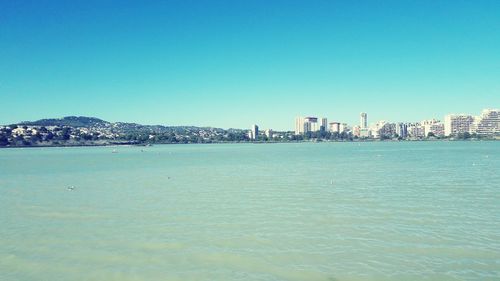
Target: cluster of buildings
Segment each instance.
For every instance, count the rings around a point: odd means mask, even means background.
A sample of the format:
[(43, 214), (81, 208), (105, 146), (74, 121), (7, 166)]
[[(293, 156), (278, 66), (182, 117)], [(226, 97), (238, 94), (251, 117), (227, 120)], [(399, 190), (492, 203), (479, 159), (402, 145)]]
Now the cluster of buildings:
[[(254, 124), (251, 128), (248, 133), (248, 137), (250, 140), (254, 140), (258, 139), (259, 133), (259, 126)], [(268, 129), (264, 131), (264, 135), (269, 139), (271, 139), (276, 136), (275, 131), (274, 133), (272, 129)]]
[(295, 135), (303, 135), (309, 132), (323, 131), (333, 133), (352, 133), (353, 136), (360, 138), (422, 138), (432, 136), (440, 137), (457, 136), (465, 134), (474, 134), (480, 136), (500, 136), (500, 126), (499, 109), (484, 109), (479, 116), (474, 116), (466, 114), (450, 114), (445, 116), (444, 122), (434, 119), (424, 120), (420, 122), (402, 122), (394, 123), (383, 121), (379, 121), (369, 126), (367, 113), (364, 112), (360, 113), (360, 124), (350, 128), (346, 123), (336, 122), (327, 123), (327, 118), (307, 117), (297, 117), (295, 121)]
[[(83, 145), (133, 143), (204, 143), (234, 141), (245, 141), (246, 130), (234, 129), (224, 129), (208, 127), (181, 126), (169, 127), (157, 125), (144, 125), (118, 122), (114, 123), (103, 121), (94, 124), (72, 125), (64, 119), (53, 119), (28, 123), (32, 124), (15, 124), (4, 126), (0, 126), (0, 147), (9, 146), (41, 146), (64, 145)], [(256, 131), (258, 134), (258, 127)]]
[(341, 133), (350, 131), (350, 129), (346, 123), (336, 122), (332, 122), (328, 123), (328, 119), (325, 117), (320, 118), (314, 117), (297, 117), (295, 121), (295, 134), (298, 135), (304, 134), (310, 132), (319, 132), (324, 131)]

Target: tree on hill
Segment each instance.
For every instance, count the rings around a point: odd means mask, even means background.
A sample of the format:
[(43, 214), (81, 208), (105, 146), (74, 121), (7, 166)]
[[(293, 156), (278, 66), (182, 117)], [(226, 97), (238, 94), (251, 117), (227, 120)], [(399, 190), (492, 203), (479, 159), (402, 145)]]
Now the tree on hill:
[(9, 141), (7, 137), (3, 135), (0, 135), (0, 146), (7, 146), (9, 143)]

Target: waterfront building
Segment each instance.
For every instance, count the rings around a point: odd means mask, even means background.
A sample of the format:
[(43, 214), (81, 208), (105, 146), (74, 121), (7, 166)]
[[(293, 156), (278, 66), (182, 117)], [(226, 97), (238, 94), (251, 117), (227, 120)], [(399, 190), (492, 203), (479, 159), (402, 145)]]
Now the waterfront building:
[[(370, 135), (374, 138), (378, 138), (380, 137), (379, 132), (379, 127), (382, 126), (385, 121), (378, 121), (377, 123), (371, 124), (369, 130), (371, 133)], [(363, 134), (363, 129), (361, 129), (361, 134)]]
[(414, 138), (421, 138), (425, 137), (424, 130), (420, 123), (409, 123), (407, 126), (407, 128), (408, 136)]
[(353, 129), (353, 136), (360, 137), (361, 135), (360, 130), (360, 126), (354, 126)]
[(447, 136), (466, 133), (470, 133), (472, 125), (474, 121), (474, 119), (471, 115), (463, 114), (450, 114), (445, 116), (444, 128), (444, 132), (445, 136)]
[(405, 123), (397, 123), (395, 127), (395, 131), (398, 136), (402, 138), (406, 138), (408, 135), (408, 125)]
[(311, 123), (309, 122), (304, 122), (304, 133), (311, 132)]
[(383, 120), (378, 122), (373, 126), (371, 130), (374, 138), (387, 137), (391, 137), (395, 134), (396, 130), (396, 124), (392, 123), (389, 123)]
[(296, 117), (295, 122), (295, 135), (299, 135), (304, 133), (304, 118), (302, 117)]
[(431, 133), (436, 136), (444, 136), (444, 124), (439, 122), (437, 123), (426, 125), (423, 126), (424, 130), (424, 136), (428, 137), (430, 133)]
[(295, 135), (300, 135), (305, 133), (306, 132), (306, 128), (305, 119), (304, 117), (296, 117), (295, 124)]
[(318, 118), (316, 117), (298, 117), (296, 118), (295, 127), (295, 134), (298, 135), (303, 134), (309, 132), (315, 132), (320, 130), (320, 127), (318, 123)]
[(473, 123), (471, 127), (471, 133), (475, 133), (479, 135), (487, 135), (494, 136), (500, 134), (500, 124), (499, 109), (484, 109), (481, 114), (481, 115), (475, 118)]
[(370, 129), (366, 128), (359, 128), (359, 137), (362, 138), (368, 138), (372, 136), (371, 131)]
[(367, 113), (362, 112), (361, 114), (360, 112), (360, 129), (366, 129), (368, 127), (367, 124)]
[(269, 129), (265, 131), (265, 135), (268, 136), (266, 137), (270, 139), (273, 138), (273, 133), (272, 129)]
[(444, 124), (442, 123), (435, 123), (437, 124), (433, 124), (429, 129), (429, 131), (433, 133), (436, 136), (444, 136)]
[(350, 129), (347, 123), (341, 123), (339, 127), (340, 133), (345, 132), (349, 132), (350, 130)]
[(320, 131), (327, 131), (328, 129), (328, 125), (327, 118), (324, 117), (320, 119), (321, 124), (320, 127)]
[(258, 138), (259, 130), (259, 129), (258, 125), (253, 125), (248, 135), (251, 140), (254, 140)]
[(444, 136), (444, 124), (442, 123), (438, 120), (434, 119), (429, 119), (431, 120), (424, 120), (420, 123), (423, 129), (423, 133), (425, 137), (429, 136), (430, 132), (436, 136)]
[(329, 125), (329, 131), (333, 133), (338, 133), (342, 132), (340, 130), (340, 123), (338, 122), (333, 122), (329, 123), (330, 127)]
[(306, 127), (309, 129), (305, 132), (316, 132), (320, 130), (320, 126), (318, 122), (318, 118), (316, 117), (305, 117), (305, 121)]

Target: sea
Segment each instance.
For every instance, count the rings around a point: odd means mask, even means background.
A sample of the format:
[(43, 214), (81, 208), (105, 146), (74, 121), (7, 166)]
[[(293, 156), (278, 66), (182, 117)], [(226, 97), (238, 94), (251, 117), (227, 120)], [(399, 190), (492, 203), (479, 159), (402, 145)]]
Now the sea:
[(183, 280), (305, 280), (309, 281), (394, 280), (500, 280), (500, 141), (423, 141), (419, 142), (362, 142), (243, 144), (207, 144), (99, 147), (0, 149), (0, 280), (11, 281), (49, 280), (130, 281)]

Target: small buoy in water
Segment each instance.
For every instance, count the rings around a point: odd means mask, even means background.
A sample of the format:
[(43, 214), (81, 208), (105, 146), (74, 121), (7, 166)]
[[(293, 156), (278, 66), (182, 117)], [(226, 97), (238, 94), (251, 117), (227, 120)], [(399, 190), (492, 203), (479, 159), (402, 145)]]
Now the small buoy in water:
[(332, 181), (331, 179), (331, 185), (335, 184), (334, 183), (333, 179)]

